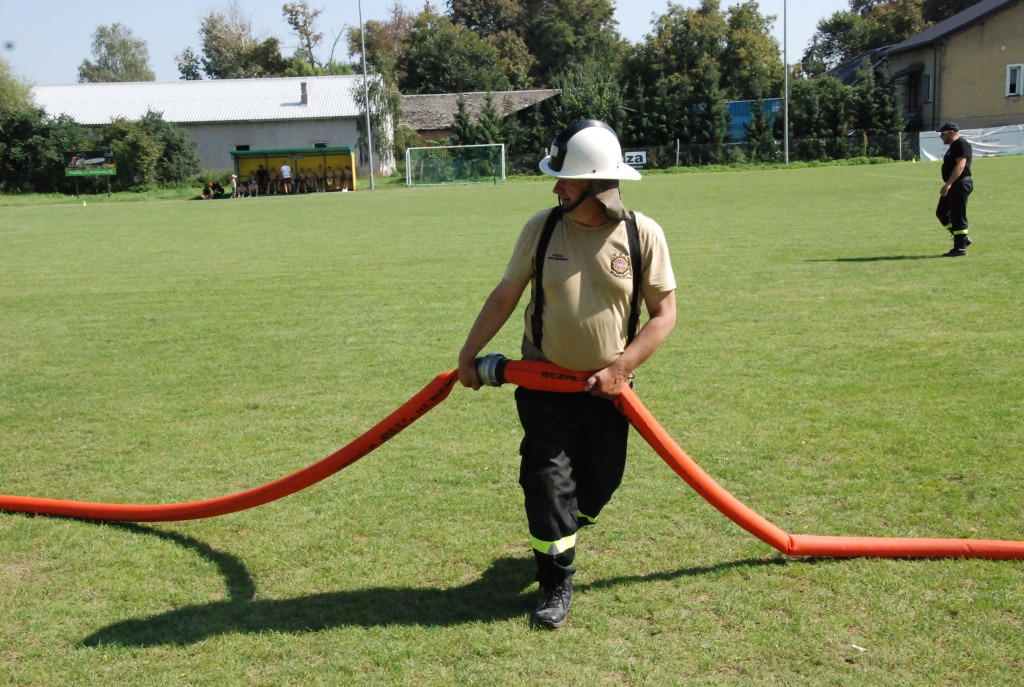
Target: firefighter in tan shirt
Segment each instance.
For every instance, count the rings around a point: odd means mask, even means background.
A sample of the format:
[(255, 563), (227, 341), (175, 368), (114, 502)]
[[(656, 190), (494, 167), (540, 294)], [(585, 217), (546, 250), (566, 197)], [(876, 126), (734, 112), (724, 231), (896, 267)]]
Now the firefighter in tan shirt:
[[(592, 523), (622, 481), (629, 424), (612, 403), (639, 365), (652, 355), (673, 329), (676, 317), (675, 282), (663, 231), (654, 220), (628, 210), (621, 201), (619, 179), (640, 180), (640, 173), (625, 164), (615, 131), (601, 121), (585, 120), (568, 127), (553, 141), (549, 155), (540, 162), (541, 171), (557, 179), (553, 190), (561, 206), (530, 218), (520, 235), (503, 279), (487, 298), (459, 355), (459, 382), (476, 390), (482, 385), (474, 361), (515, 310), (527, 286), (531, 286), (522, 351), (524, 359), (544, 360), (572, 370), (590, 372), (584, 392), (571, 394), (515, 389), (517, 406), (524, 433), (520, 475), (542, 600), (532, 617), (533, 624), (552, 629), (565, 624), (571, 600), (577, 530)], [(650, 314), (642, 328), (638, 327), (640, 300)]]

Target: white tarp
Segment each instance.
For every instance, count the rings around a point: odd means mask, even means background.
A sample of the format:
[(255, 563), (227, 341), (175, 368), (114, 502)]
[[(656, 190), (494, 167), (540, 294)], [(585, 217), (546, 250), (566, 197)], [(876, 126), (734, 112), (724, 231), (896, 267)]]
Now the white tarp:
[[(959, 132), (971, 145), (974, 157), (987, 157), (1024, 154), (1024, 124), (982, 129), (964, 129)], [(942, 143), (939, 132), (920, 132), (920, 156), (923, 161), (933, 161), (942, 159), (948, 147)]]

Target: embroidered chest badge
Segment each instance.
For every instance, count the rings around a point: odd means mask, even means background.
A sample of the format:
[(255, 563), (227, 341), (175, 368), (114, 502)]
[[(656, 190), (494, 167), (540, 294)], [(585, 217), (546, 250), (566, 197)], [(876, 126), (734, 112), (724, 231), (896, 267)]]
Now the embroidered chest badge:
[(611, 271), (616, 276), (622, 278), (632, 276), (631, 267), (628, 255), (622, 254), (616, 254), (612, 256), (610, 264)]

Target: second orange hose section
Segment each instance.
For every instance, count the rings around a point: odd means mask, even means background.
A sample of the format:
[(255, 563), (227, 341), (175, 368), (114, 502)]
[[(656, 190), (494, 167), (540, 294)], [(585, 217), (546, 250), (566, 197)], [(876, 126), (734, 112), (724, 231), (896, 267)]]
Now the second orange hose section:
[[(698, 466), (659, 424), (628, 386), (616, 401), (617, 407), (664, 461), (701, 496), (740, 527), (787, 555), (843, 557), (861, 556), (882, 557), (919, 557), (1024, 558), (1024, 542), (1016, 541), (920, 538), (894, 538), (794, 535), (787, 533), (752, 510), (727, 491)], [(324, 479), (369, 453), (426, 413), (448, 396), (457, 378), (456, 372), (452, 371), (438, 376), (408, 401), (372, 428), (336, 452), (306, 468), (274, 482), (244, 492), (204, 501), (161, 505), (121, 505), (0, 495), (0, 510), (118, 521), (151, 522), (206, 518), (251, 508), (294, 493)], [(534, 389), (559, 392), (582, 392), (588, 373), (576, 373), (550, 364), (531, 361), (508, 361), (504, 368), (504, 381)]]

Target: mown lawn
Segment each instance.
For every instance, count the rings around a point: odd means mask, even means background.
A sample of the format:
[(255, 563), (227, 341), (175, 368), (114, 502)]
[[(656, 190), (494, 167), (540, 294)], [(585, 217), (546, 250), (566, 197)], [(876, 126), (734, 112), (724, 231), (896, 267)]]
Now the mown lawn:
[[(259, 508), (205, 520), (136, 526), (0, 512), (0, 674), (5, 685), (330, 685), (570, 684), (1005, 685), (1022, 680), (1023, 566), (1019, 561), (832, 559), (788, 559), (738, 528), (701, 500), (634, 434), (625, 482), (599, 524), (581, 534), (576, 596), (569, 625), (554, 633), (529, 629), (536, 592), (517, 476), (518, 427), (509, 387), (472, 392), (460, 387), (440, 407), (356, 465), (298, 494)], [(329, 454), (375, 423), (441, 372), (449, 371), (481, 303), (499, 278), (524, 219), (555, 201), (548, 180), (485, 185), (201, 202), (166, 200), (0, 205), (0, 493), (102, 502), (171, 504), (233, 493), (277, 479)], [(1024, 233), (1015, 201), (1024, 157), (976, 160), (969, 258), (937, 259), (952, 243), (932, 216), (940, 182), (937, 162), (649, 176), (626, 186), (626, 202), (659, 220), (667, 232), (679, 285), (679, 326), (639, 374), (636, 392), (684, 449), (729, 491), (788, 532), (816, 534), (1024, 539), (1021, 502), (1024, 399)], [(518, 315), (487, 350), (516, 355), (522, 328)]]

